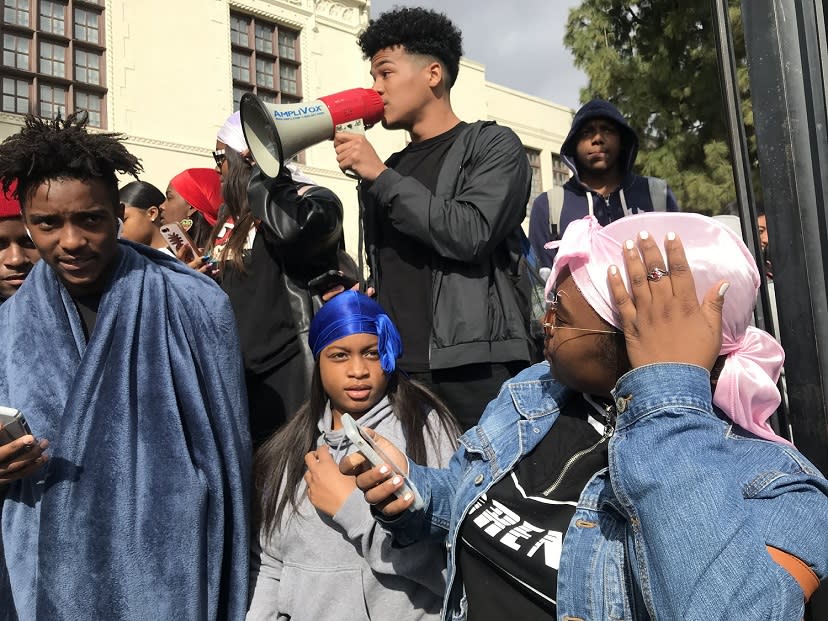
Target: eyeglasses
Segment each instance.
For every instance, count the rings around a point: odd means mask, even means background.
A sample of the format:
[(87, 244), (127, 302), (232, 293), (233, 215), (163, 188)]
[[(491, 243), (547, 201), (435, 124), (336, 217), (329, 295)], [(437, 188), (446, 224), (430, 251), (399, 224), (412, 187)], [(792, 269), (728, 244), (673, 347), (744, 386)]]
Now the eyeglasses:
[(619, 330), (606, 330), (590, 329), (565, 326), (555, 326), (555, 322), (558, 302), (558, 295), (553, 293), (553, 298), (550, 302), (541, 325), (543, 329), (545, 337), (551, 338), (555, 329), (563, 329), (579, 331), (590, 333), (613, 334), (619, 333)]
[(226, 160), (225, 149), (212, 151), (215, 162), (218, 167), (221, 167)]

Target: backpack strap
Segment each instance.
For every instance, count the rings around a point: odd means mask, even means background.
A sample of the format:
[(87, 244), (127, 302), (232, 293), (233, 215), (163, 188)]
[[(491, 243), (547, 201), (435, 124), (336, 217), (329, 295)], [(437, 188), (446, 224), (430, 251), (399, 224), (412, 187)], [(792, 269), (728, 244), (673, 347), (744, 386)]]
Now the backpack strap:
[(667, 199), (667, 182), (663, 179), (656, 177), (646, 177), (648, 182), (651, 203), (655, 212), (662, 212), (666, 211)]
[(556, 240), (559, 236), (560, 217), (563, 205), (560, 200), (553, 204), (553, 196), (551, 191), (545, 192), (548, 205), (548, 222), (549, 226), (550, 240)]

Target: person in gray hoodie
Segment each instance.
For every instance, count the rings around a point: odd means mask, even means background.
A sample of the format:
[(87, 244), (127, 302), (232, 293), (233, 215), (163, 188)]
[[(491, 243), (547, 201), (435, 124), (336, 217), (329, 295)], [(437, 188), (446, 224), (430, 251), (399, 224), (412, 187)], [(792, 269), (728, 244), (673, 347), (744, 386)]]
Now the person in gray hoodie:
[(257, 451), (254, 468), (254, 501), (259, 534), (252, 546), (250, 607), (246, 618), (250, 621), (269, 619), (299, 621), (393, 619), (397, 621), (438, 619), (445, 587), (445, 550), (439, 542), (425, 542), (403, 549), (393, 547), (391, 535), (374, 518), (353, 477), (340, 474), (338, 466), (340, 459), (356, 450), (342, 430), (342, 415), (348, 413), (362, 425), (407, 448), (412, 460), (423, 465), (445, 468), (456, 447), (457, 425), (445, 406), (428, 390), (405, 377), (395, 366), (402, 349), (398, 330), (377, 303), (361, 293), (350, 291), (337, 295), (316, 314), (310, 326), (308, 340), (316, 361), (309, 402)]

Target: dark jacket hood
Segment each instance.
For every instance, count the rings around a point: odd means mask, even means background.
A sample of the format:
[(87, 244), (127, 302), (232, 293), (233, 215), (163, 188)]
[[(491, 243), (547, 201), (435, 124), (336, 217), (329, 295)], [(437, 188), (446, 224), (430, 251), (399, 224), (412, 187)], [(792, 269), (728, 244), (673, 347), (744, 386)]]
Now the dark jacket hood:
[(561, 148), (561, 158), (573, 172), (576, 179), (579, 179), (576, 161), (577, 134), (587, 121), (597, 118), (605, 118), (613, 121), (621, 127), (621, 151), (619, 158), (622, 168), (622, 173), (625, 177), (630, 173), (638, 153), (639, 141), (637, 136), (619, 110), (611, 103), (605, 100), (595, 99), (585, 104), (577, 111), (569, 132)]

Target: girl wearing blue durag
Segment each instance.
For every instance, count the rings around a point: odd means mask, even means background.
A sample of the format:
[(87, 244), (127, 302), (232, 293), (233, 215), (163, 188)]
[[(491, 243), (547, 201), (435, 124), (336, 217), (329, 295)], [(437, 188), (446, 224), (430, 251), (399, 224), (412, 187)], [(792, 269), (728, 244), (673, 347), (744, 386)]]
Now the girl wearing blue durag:
[(338, 620), (393, 619), (438, 619), (445, 587), (445, 551), (439, 543), (425, 541), (403, 549), (392, 546), (390, 534), (374, 518), (353, 477), (342, 475), (337, 466), (342, 457), (355, 450), (342, 430), (341, 416), (347, 412), (362, 425), (401, 445), (415, 463), (444, 468), (456, 447), (457, 425), (445, 406), (430, 392), (398, 371), (395, 363), (403, 351), (398, 331), (381, 307), (369, 297), (351, 290), (335, 297), (322, 307), (311, 322), (308, 339), (315, 361), (309, 402), (257, 451), (254, 469), (256, 519), (259, 535), (254, 541), (251, 568), (251, 601), (247, 619)]

